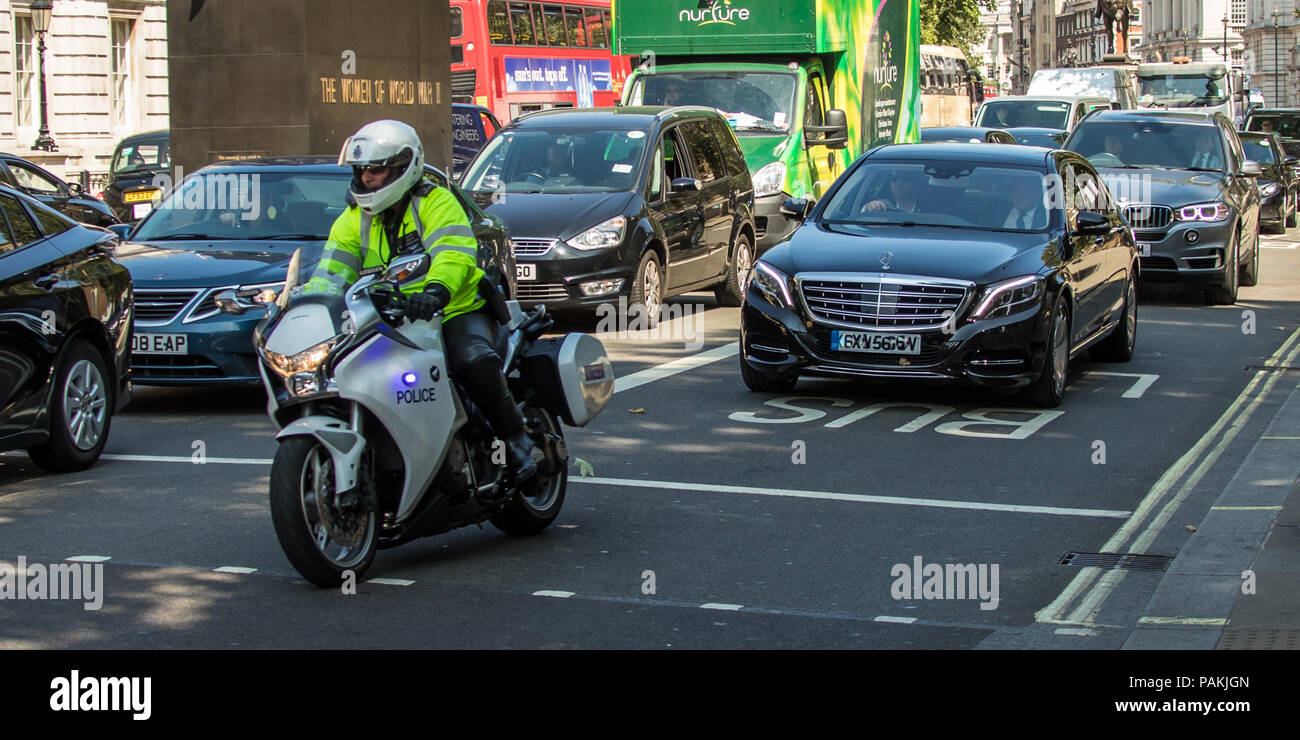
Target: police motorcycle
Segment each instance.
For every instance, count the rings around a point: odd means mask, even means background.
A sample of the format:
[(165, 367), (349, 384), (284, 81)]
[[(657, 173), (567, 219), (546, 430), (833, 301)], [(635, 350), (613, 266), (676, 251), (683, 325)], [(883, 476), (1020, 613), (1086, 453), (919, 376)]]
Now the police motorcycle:
[(323, 587), (338, 586), (349, 571), (357, 578), (371, 565), (376, 551), (485, 521), (512, 536), (541, 533), (557, 518), (566, 495), (568, 453), (561, 423), (582, 427), (599, 414), (612, 396), (615, 376), (601, 341), (582, 332), (541, 338), (553, 322), (543, 305), (527, 313), (492, 290), (500, 326), (496, 345), (514, 398), (520, 403), (526, 431), (536, 444), (537, 473), (522, 483), (512, 480), (504, 447), (448, 372), (439, 314), (429, 321), (406, 322), (401, 287), (420, 280), (431, 266), (428, 254), (401, 256), (380, 272), (364, 276), (340, 295), (303, 294), (296, 290), (299, 256), (291, 259), (288, 281), (253, 334), (262, 377), (268, 392), (268, 413), (280, 429), (270, 479), (270, 508), (278, 542), (295, 569), (310, 582)]

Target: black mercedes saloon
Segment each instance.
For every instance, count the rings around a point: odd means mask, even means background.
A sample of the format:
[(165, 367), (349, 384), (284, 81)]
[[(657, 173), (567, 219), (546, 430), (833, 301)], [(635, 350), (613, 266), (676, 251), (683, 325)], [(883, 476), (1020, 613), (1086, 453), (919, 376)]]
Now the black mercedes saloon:
[(995, 147), (984, 144), (913, 144), (879, 147), (862, 156), (816, 204), (794, 199), (786, 202), (786, 216), (804, 221), (789, 240), (767, 251), (750, 272), (742, 314), (741, 374), (750, 390), (772, 392), (791, 390), (800, 376), (922, 380), (969, 383), (1010, 392), (1023, 391), (1037, 406), (1059, 406), (1067, 383), (1071, 359), (1090, 347), (1097, 359), (1125, 362), (1133, 355), (1137, 325), (1136, 281), (1139, 263), (1133, 235), (1093, 167), (1078, 154), (1035, 147)]

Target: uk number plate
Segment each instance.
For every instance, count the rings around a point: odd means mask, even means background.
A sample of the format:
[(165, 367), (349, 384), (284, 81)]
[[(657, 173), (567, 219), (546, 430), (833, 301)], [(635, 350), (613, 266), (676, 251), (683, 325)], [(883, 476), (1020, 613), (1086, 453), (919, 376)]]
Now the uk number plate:
[(517, 280), (522, 281), (537, 281), (536, 264), (523, 264), (517, 263), (516, 267), (517, 275)]
[(143, 334), (137, 333), (132, 335), (132, 352), (138, 354), (171, 355), (187, 355), (187, 334)]
[(921, 351), (921, 337), (917, 334), (891, 334), (836, 331), (832, 331), (832, 350), (839, 351), (906, 355), (918, 355)]

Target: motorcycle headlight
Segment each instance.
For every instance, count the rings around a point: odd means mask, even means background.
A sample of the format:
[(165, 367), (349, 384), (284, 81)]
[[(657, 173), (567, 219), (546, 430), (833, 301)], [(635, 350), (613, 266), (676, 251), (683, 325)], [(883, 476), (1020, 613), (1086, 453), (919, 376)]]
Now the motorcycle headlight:
[(1262, 197), (1270, 197), (1275, 194), (1280, 190), (1280, 186), (1274, 182), (1267, 182), (1259, 184), (1259, 192)]
[(628, 221), (624, 216), (617, 216), (589, 229), (565, 242), (578, 250), (592, 250), (616, 246), (622, 242)]
[(1006, 316), (1030, 307), (1040, 301), (1043, 295), (1044, 277), (1029, 275), (995, 283), (986, 287), (979, 303), (971, 315), (970, 319), (979, 319)]
[(777, 194), (783, 191), (787, 171), (785, 163), (773, 162), (762, 167), (754, 174), (752, 179), (755, 190), (755, 197), (760, 197)]
[(1190, 221), (1213, 222), (1226, 220), (1230, 214), (1230, 208), (1224, 203), (1215, 202), (1185, 206), (1176, 211), (1176, 219), (1180, 221)]
[(755, 263), (748, 276), (749, 283), (772, 305), (781, 308), (793, 308), (789, 276), (767, 263), (760, 261)]
[(279, 374), (286, 379), (300, 373), (316, 373), (339, 339), (335, 337), (293, 355), (283, 355), (269, 351), (264, 351), (264, 355), (272, 368)]

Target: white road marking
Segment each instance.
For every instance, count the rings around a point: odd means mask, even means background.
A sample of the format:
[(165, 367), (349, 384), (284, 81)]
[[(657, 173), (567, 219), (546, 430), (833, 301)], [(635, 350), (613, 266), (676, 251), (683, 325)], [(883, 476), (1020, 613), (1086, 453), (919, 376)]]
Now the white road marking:
[(707, 603), (700, 605), (700, 608), (707, 609), (729, 611), (737, 611), (743, 609), (743, 605), (722, 603)]
[(1139, 378), (1131, 387), (1122, 394), (1122, 398), (1136, 399), (1141, 397), (1160, 376), (1155, 374), (1126, 373), (1103, 371), (1088, 371), (1084, 374), (1092, 375)]
[[(1282, 374), (1260, 369), (1225, 411), (1197, 442), (1168, 469), (1152, 487), (1131, 516), (1099, 550), (1103, 552), (1144, 552), (1190, 492), (1201, 480), (1242, 428)], [(1124, 580), (1126, 571), (1088, 567), (1082, 569), (1055, 600), (1034, 615), (1037, 622), (1090, 626), (1109, 594)], [(1300, 344), (1295, 344), (1300, 332), (1298, 328), (1270, 358), (1266, 365), (1275, 366), (1285, 353), (1288, 365), (1300, 349)], [(1156, 508), (1188, 470), (1192, 471), (1183, 484), (1156, 514)], [(1077, 598), (1080, 605), (1067, 616), (1066, 611)], [(1154, 517), (1140, 535), (1138, 530), (1154, 512)], [(1262, 381), (1260, 392), (1251, 397)]]
[(65, 560), (69, 562), (101, 563), (110, 560), (112, 556), (92, 555), (79, 555), (66, 558)]
[(1281, 511), (1285, 507), (1279, 506), (1212, 506), (1211, 511)]
[(1138, 620), (1138, 624), (1167, 625), (1206, 626), (1225, 626), (1230, 621), (1226, 618), (1198, 618), (1176, 617), (1142, 617)]
[(416, 581), (407, 579), (383, 578), (371, 578), (365, 582), (378, 585), (407, 586), (413, 585)]
[(1122, 519), (1131, 515), (1128, 511), (1035, 506), (954, 500), (928, 499), (804, 490), (771, 488), (632, 479), (589, 477), (585, 478), (570, 478), (568, 482), (677, 491), (693, 491), (715, 493), (733, 493), (768, 496), (829, 500), (971, 510), (997, 511), (1001, 512)]
[(1055, 629), (1055, 634), (1069, 636), (1092, 636), (1098, 633), (1096, 630), (1085, 628), (1071, 628), (1064, 627)]
[(1259, 248), (1264, 249), (1292, 250), (1294, 250), (1297, 248), (1297, 244), (1291, 244), (1287, 246), (1277, 246), (1265, 244), (1261, 244)]
[(554, 590), (539, 590), (531, 594), (532, 596), (558, 598), (569, 598), (575, 595), (575, 592)]
[(873, 621), (886, 623), (911, 624), (916, 622), (918, 618), (906, 617), (884, 616), (876, 616)]
[[(121, 461), (158, 462), (186, 463), (197, 465), (191, 456), (165, 456), (143, 455), (103, 454), (101, 459)], [(269, 458), (265, 459), (249, 458), (222, 458), (206, 457), (206, 464), (268, 465), (272, 465), (273, 460)]]
[(708, 364), (734, 356), (738, 354), (738, 342), (733, 342), (713, 349), (670, 361), (666, 363), (630, 374), (616, 379), (614, 393), (625, 391)]
[(257, 572), (257, 568), (230, 566), (223, 566), (214, 569), (214, 572), (230, 573), (237, 574), (251, 574)]

